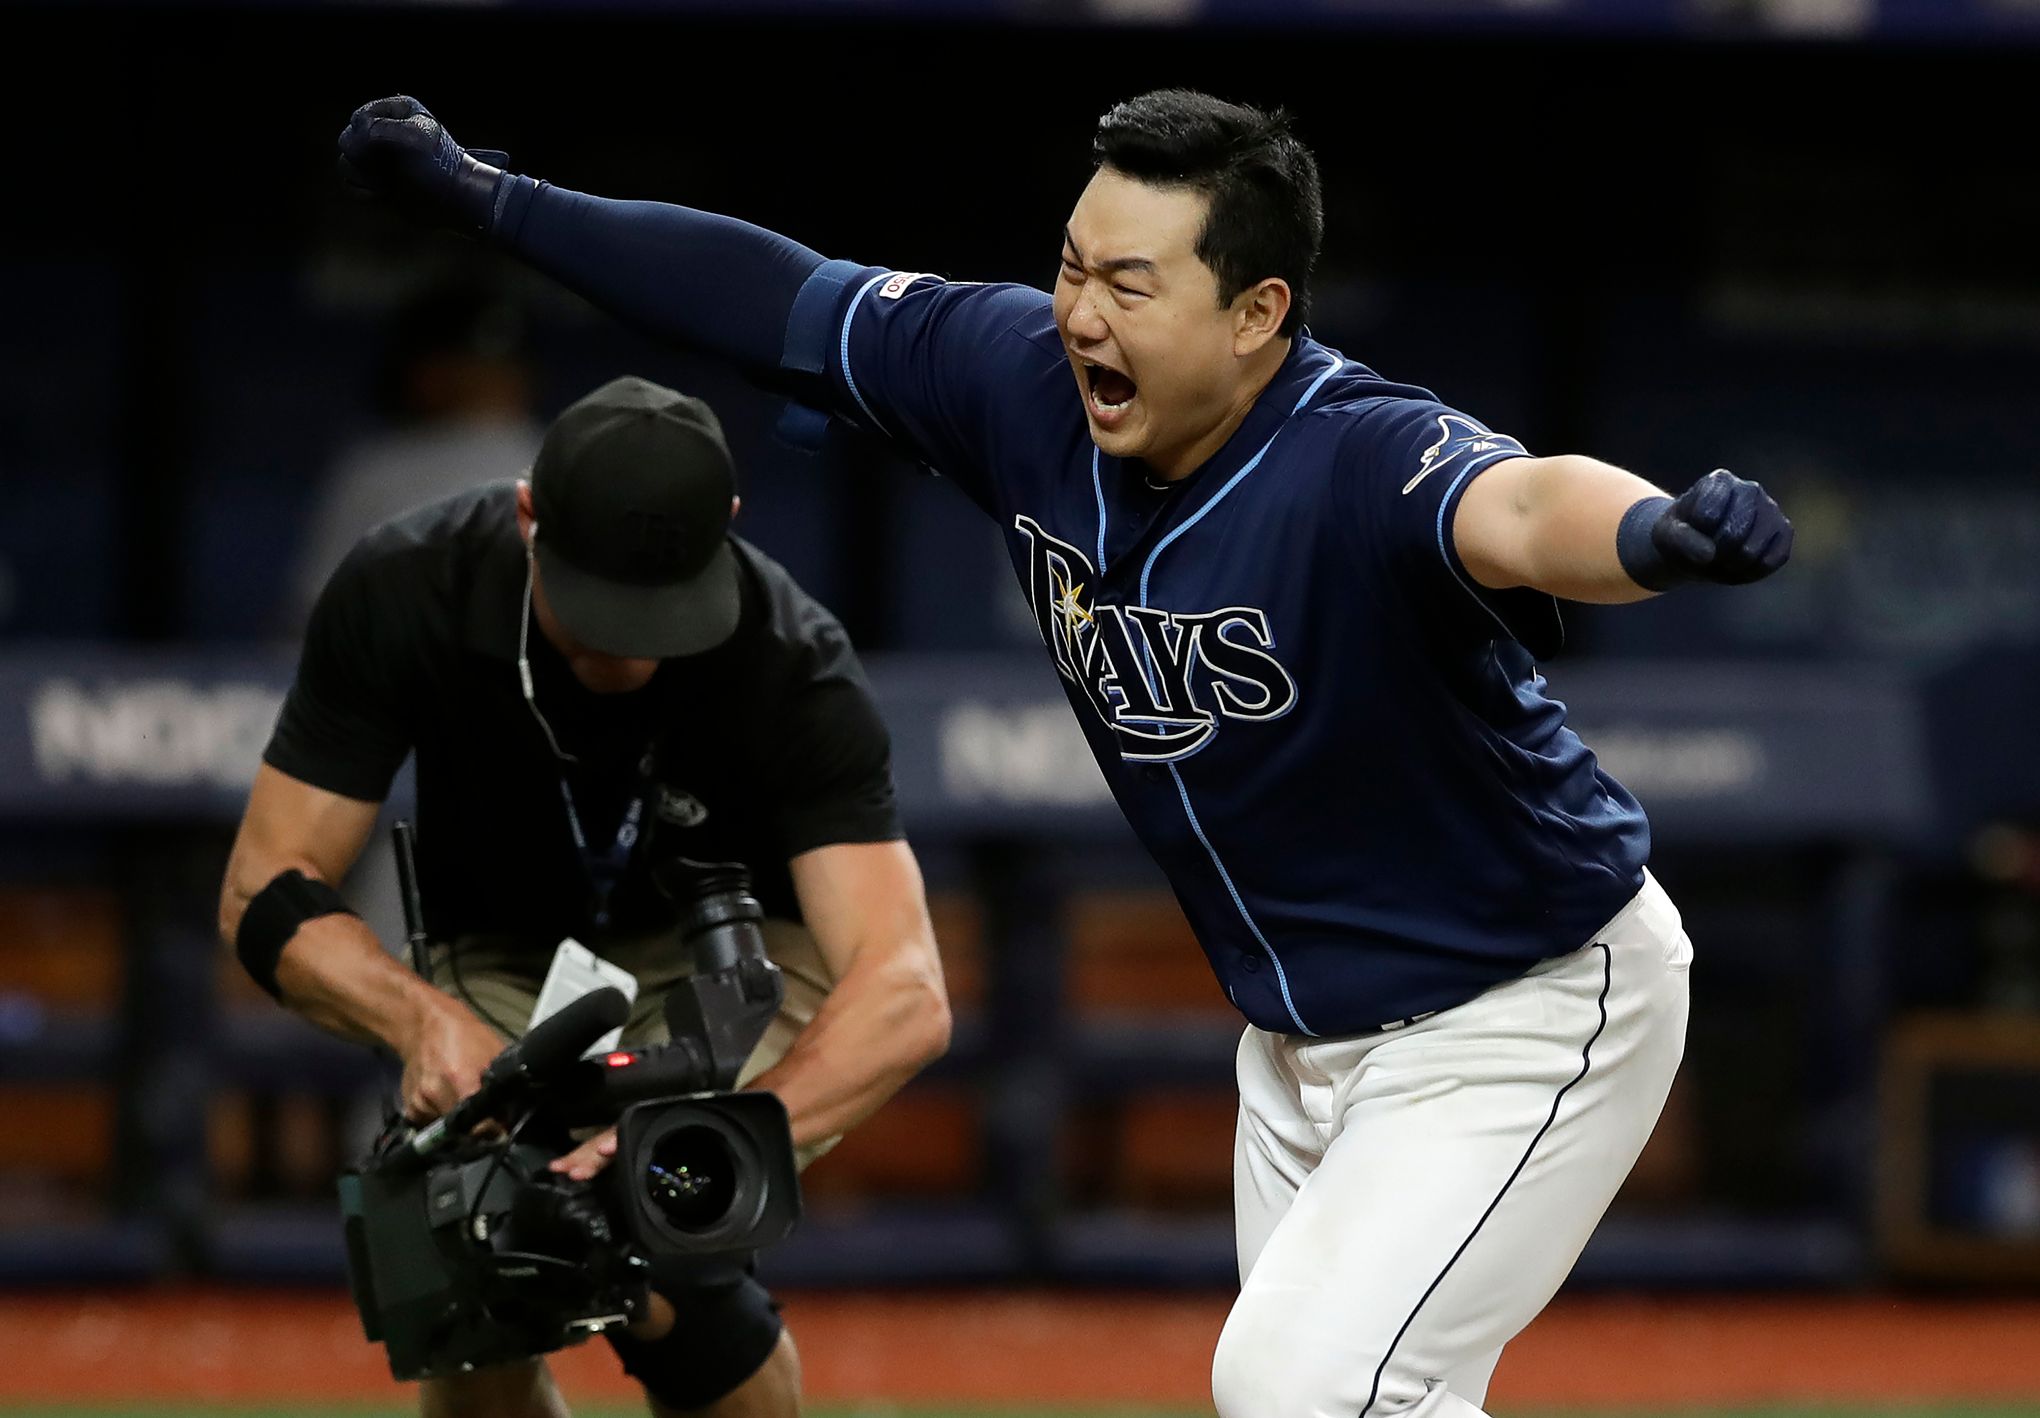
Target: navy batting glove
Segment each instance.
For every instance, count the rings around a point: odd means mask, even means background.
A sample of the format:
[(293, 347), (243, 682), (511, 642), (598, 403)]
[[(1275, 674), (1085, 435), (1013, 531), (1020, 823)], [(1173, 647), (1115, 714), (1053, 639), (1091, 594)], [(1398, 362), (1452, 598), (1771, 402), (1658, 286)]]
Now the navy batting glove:
[(1717, 468), (1676, 498), (1647, 498), (1630, 507), (1617, 533), (1617, 552), (1626, 574), (1646, 589), (1661, 591), (1685, 581), (1703, 580), (1723, 584), (1747, 584), (1774, 573), (1787, 562), (1793, 543), (1793, 527), (1776, 503), (1759, 485)]
[(414, 220), (474, 235), (487, 235), (494, 223), (496, 195), (508, 161), (506, 153), (463, 149), (424, 105), (406, 95), (376, 100), (357, 109), (339, 136), (339, 165), (344, 182), (356, 193), (385, 199)]

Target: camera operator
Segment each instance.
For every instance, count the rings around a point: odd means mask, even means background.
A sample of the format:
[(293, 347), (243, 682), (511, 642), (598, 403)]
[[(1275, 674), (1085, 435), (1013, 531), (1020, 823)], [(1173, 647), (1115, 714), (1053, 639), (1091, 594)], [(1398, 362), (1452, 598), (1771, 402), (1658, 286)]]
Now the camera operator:
[[(705, 403), (629, 377), (582, 397), (548, 429), (528, 478), (458, 493), (385, 524), (363, 538), (329, 579), (312, 615), (294, 682), (259, 770), (222, 887), (221, 931), (256, 981), (321, 1028), (390, 1047), (401, 1060), (404, 1116), (422, 1124), (476, 1090), (483, 1069), (527, 1024), (556, 946), (570, 936), (640, 982), (623, 1046), (664, 1042), (663, 995), (691, 968), (677, 938), (677, 907), (653, 884), (652, 866), (676, 857), (745, 864), (764, 912), (766, 949), (783, 973), (786, 1002), (738, 1081), (780, 1096), (804, 1165), (946, 1048), (950, 1018), (920, 874), (897, 820), (887, 737), (842, 627), (777, 565), (727, 530), (738, 501), (721, 426)], [(799, 1362), (770, 1297), (744, 1267), (717, 1277), (657, 1281), (650, 1314), (610, 1340), (659, 1413), (797, 1414)], [(434, 982), (403, 967), (333, 889), (361, 852), (402, 760), (416, 751), (420, 883)], [(556, 1415), (567, 1411), (541, 1359), (423, 1383), (425, 1414)], [(615, 1149), (612, 1131), (552, 1164), (570, 1177), (592, 1177)]]

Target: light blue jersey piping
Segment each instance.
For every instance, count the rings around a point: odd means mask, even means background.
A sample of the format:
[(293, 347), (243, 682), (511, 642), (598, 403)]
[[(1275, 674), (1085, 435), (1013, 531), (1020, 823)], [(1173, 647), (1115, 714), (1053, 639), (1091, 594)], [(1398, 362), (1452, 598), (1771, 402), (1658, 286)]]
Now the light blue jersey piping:
[(856, 311), (871, 289), (887, 278), (886, 273), (881, 273), (867, 280), (853, 298), (842, 320), (839, 348), (840, 365), (847, 388), (874, 428), (884, 432), (884, 425), (878, 420), (858, 388), (850, 362), (850, 339)]
[(1106, 572), (1105, 541), (1107, 514), (1103, 495), (1100, 468), (1100, 451), (1094, 443), (1092, 462), (1092, 475), (1098, 515), (1097, 560), (1095, 571), (1098, 577), (1102, 578)]
[(1512, 450), (1495, 453), (1462, 469), (1455, 478), (1440, 502), (1436, 522), (1436, 535), (1439, 552), (1452, 575), (1480, 607), (1502, 630), (1505, 638), (1514, 634), (1462, 573), (1447, 548), (1445, 522), (1448, 509), (1452, 508), (1457, 491), (1474, 473), (1497, 461), (1525, 455)]
[[(1302, 1021), (1291, 992), (1283, 964), (1248, 909), (1224, 863), (1204, 832), (1175, 763), (1167, 765), (1191, 828), (1211, 860), (1244, 923), (1274, 967), (1285, 1008), (1299, 1032), (1314, 1037), (1316, 1033)], [(1148, 606), (1150, 574), (1160, 553), (1204, 517), (1260, 464), (1280, 432), (1280, 427), (1202, 508), (1158, 543), (1143, 566), (1139, 586), (1139, 602), (1144, 609)], [(1332, 375), (1344, 366), (1342, 361), (1334, 361), (1305, 391), (1291, 410), (1291, 418), (1303, 409)], [(1100, 485), (1100, 558), (1102, 571), (1104, 524), (1102, 490)], [(1094, 448), (1094, 480), (1098, 462)]]

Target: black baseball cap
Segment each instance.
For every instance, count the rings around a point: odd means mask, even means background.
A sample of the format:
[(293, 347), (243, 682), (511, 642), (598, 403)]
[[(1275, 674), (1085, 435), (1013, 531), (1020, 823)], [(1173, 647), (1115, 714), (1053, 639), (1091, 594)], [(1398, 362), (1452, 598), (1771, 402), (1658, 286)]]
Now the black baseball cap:
[(548, 603), (570, 636), (597, 652), (634, 658), (662, 658), (699, 653), (728, 640), (739, 620), (738, 567), (727, 535), (735, 486), (734, 467), (718, 419), (705, 403), (639, 377), (613, 379), (568, 407), (546, 431), (531, 472), (537, 564)]

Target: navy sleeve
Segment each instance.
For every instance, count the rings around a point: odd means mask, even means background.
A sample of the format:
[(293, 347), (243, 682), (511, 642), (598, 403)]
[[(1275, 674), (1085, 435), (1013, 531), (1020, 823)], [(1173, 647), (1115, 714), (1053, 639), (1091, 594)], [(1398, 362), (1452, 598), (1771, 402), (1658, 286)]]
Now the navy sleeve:
[(1016, 330), (1029, 321), (1037, 334), (1054, 328), (1047, 294), (1024, 286), (945, 283), (934, 277), (825, 259), (800, 243), (742, 221), (673, 204), (605, 199), (513, 175), (501, 196), (491, 235), (533, 265), (645, 334), (732, 362), (757, 384), (797, 401), (780, 431), (797, 444), (817, 438), (824, 410), (890, 439), (910, 455), (952, 479), (989, 509), (994, 391), (1010, 385), (1021, 366), (1036, 375), (1060, 362)]
[(1376, 400), (1358, 412), (1345, 434), (1338, 485), (1348, 501), (1344, 521), (1387, 568), (1397, 587), (1409, 592), (1446, 633), (1475, 640), (1492, 639), (1498, 632), (1518, 641), (1540, 659), (1557, 653), (1564, 639), (1556, 602), (1546, 594), (1526, 588), (1497, 591), (1478, 585), (1460, 560), (1452, 532), (1453, 517), (1471, 479), (1498, 462), (1529, 455), (1519, 439), (1493, 431), (1474, 418), (1431, 400), (1399, 398)]
[(790, 313), (804, 284), (824, 262), (819, 254), (784, 236), (735, 219), (674, 204), (606, 199), (513, 175), (493, 235), (527, 261), (624, 322), (652, 336), (730, 361), (759, 383), (790, 392), (809, 392), (787, 378), (781, 360)]
[(829, 381), (831, 410), (892, 441), (911, 456), (959, 485), (981, 507), (994, 512), (997, 449), (1019, 431), (1006, 426), (1034, 405), (1028, 395), (1063, 364), (1046, 337), (1054, 329), (1049, 295), (1023, 285), (947, 282), (936, 276), (831, 262), (812, 277), (796, 304), (787, 336), (789, 366), (821, 375)]

